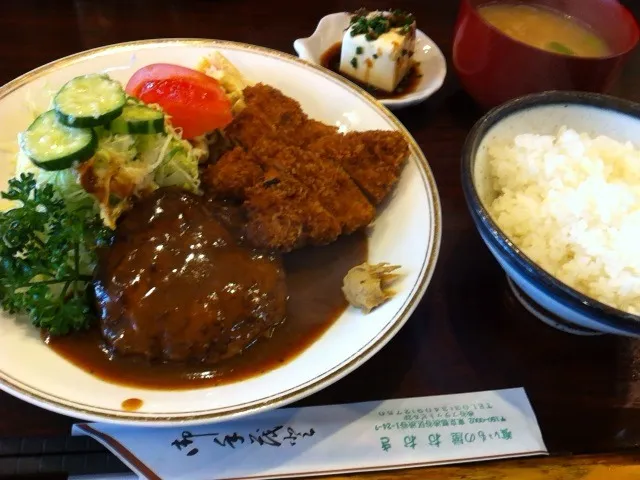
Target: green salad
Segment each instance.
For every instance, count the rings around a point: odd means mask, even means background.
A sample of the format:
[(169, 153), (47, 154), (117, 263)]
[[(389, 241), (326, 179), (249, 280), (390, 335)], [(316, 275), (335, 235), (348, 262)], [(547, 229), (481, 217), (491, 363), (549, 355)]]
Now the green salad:
[(199, 160), (208, 153), (182, 138), (167, 121), (167, 117), (159, 106), (145, 104), (126, 94), (121, 84), (106, 75), (92, 74), (72, 79), (54, 95), (49, 109), (40, 113), (26, 130), (20, 133), (16, 176), (1, 197), (12, 202), (13, 208), (0, 213), (0, 303), (6, 311), (28, 315), (33, 324), (57, 335), (86, 328), (92, 319), (89, 287), (99, 248), (109, 244), (119, 216), (131, 207), (136, 198), (161, 187), (176, 186), (192, 192), (199, 192)]

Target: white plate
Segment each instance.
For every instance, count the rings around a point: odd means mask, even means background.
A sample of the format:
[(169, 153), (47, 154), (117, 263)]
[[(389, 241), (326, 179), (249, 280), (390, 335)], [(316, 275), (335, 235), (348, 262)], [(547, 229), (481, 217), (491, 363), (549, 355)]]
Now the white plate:
[[(372, 98), (336, 75), (286, 54), (258, 47), (221, 41), (177, 39), (146, 41), (110, 46), (70, 56), (34, 70), (0, 88), (0, 144), (14, 141), (17, 133), (29, 125), (31, 117), (27, 97), (41, 106), (46, 104), (44, 90), (59, 87), (76, 75), (106, 71), (124, 83), (136, 69), (148, 64), (162, 62), (193, 66), (204, 55), (216, 49), (226, 56), (250, 79), (273, 85), (300, 102), (310, 116), (349, 130), (382, 129), (402, 131), (410, 142), (411, 156), (392, 198), (377, 217), (369, 241), (369, 259), (374, 262), (385, 261), (402, 265), (405, 276), (398, 284), (398, 295), (367, 316), (350, 308), (311, 346), (288, 364), (262, 375), (228, 385), (183, 391), (166, 391), (132, 388), (104, 382), (70, 363), (43, 344), (34, 328), (6, 314), (0, 315), (0, 388), (38, 406), (84, 419), (159, 426), (203, 423), (232, 418), (288, 404), (323, 388), (357, 368), (387, 343), (406, 321), (424, 293), (434, 269), (439, 248), (441, 224), (439, 200), (433, 176), (419, 147), (396, 118)], [(0, 153), (1, 187), (12, 174), (10, 154)], [(141, 398), (145, 404), (136, 412), (122, 411), (121, 404), (127, 398)]]
[[(414, 55), (413, 59), (419, 63), (422, 76), (415, 90), (397, 98), (379, 100), (390, 109), (397, 109), (420, 103), (428, 98), (441, 87), (445, 79), (447, 70), (445, 57), (435, 42), (420, 30), (417, 29)], [(322, 18), (313, 34), (309, 38), (297, 39), (294, 43), (294, 48), (300, 58), (320, 65), (322, 55), (334, 45), (342, 41), (345, 29), (349, 26), (350, 14), (346, 12), (332, 13)]]

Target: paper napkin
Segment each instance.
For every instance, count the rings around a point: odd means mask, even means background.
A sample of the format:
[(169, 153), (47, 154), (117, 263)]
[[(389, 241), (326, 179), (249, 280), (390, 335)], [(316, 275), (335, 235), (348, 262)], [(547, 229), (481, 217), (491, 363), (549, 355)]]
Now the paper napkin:
[(202, 426), (165, 428), (138, 428), (96, 423), (74, 425), (74, 435), (89, 435), (107, 447), (141, 477), (151, 479), (261, 479), (340, 474), (357, 471), (382, 470), (548, 454), (533, 410), (523, 388), (461, 394), (399, 399), (339, 405), (278, 409), (235, 421)]

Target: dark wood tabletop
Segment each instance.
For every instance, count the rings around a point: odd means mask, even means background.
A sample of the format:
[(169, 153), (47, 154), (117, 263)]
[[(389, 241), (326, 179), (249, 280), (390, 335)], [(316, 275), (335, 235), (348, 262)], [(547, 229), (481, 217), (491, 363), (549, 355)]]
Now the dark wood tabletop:
[[(0, 84), (36, 67), (66, 55), (112, 43), (162, 37), (190, 37), (224, 39), (260, 45), (291, 53), (293, 40), (310, 35), (320, 18), (328, 13), (361, 7), (380, 8), (396, 7), (415, 12), (420, 28), (436, 41), (447, 57), (449, 71), (443, 88), (425, 103), (396, 113), (420, 144), (433, 170), (441, 196), (444, 227), (438, 265), (426, 295), (408, 323), (382, 351), (351, 375), (301, 402), (300, 406), (465, 392), (524, 386), (534, 408), (551, 455), (619, 453), (640, 445), (640, 341), (610, 336), (578, 337), (552, 329), (529, 314), (512, 295), (502, 271), (480, 239), (467, 210), (460, 183), (460, 151), (467, 132), (482, 113), (460, 88), (451, 64), (452, 33), (457, 9), (456, 0), (400, 0), (392, 2), (377, 0), (331, 0), (299, 2), (288, 0), (110, 0), (3, 1), (0, 17)], [(54, 414), (0, 392), (0, 475), (18, 473), (16, 459), (23, 458), (20, 472), (67, 471), (81, 473), (81, 463), (92, 465), (91, 470), (123, 469), (92, 442), (66, 438), (75, 419)], [(640, 102), (640, 49), (633, 54), (612, 94)], [(628, 0), (624, 4), (640, 19), (640, 1)], [(73, 454), (85, 455), (74, 463)]]

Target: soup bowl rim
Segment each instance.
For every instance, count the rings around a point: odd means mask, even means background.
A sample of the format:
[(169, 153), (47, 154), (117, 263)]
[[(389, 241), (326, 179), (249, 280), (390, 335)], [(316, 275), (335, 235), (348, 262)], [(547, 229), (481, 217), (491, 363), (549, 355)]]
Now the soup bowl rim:
[[(572, 55), (543, 49), (527, 43), (510, 36), (486, 20), (478, 11), (478, 6), (473, 5), (471, 0), (462, 0), (470, 10), (472, 15), (478, 20), (487, 28), (505, 40), (509, 42), (525, 48), (530, 51), (563, 59), (579, 62), (597, 62), (605, 60), (614, 59), (624, 56), (633, 51), (640, 41), (640, 26), (630, 11), (616, 0), (615, 8), (620, 10), (631, 26), (632, 30), (632, 38), (626, 49), (613, 51), (610, 55), (592, 56), (588, 57), (584, 56)], [(483, 5), (508, 4), (514, 4), (514, 2), (507, 0), (495, 0)], [(607, 45), (610, 49), (611, 45)]]

